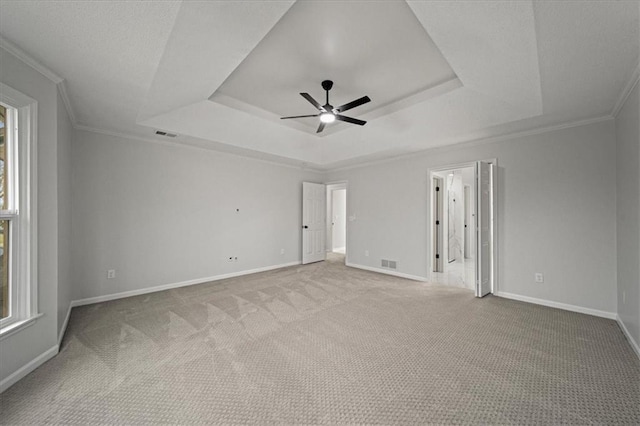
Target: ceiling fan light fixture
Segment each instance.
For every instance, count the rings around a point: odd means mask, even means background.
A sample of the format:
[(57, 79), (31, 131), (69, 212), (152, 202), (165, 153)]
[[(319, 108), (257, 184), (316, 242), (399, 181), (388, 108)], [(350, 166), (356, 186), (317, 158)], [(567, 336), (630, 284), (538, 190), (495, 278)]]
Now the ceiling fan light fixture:
[(335, 122), (337, 120), (348, 123), (362, 126), (366, 124), (366, 121), (342, 115), (342, 112), (349, 110), (371, 101), (369, 97), (365, 96), (335, 108), (329, 103), (329, 92), (334, 84), (331, 80), (324, 80), (321, 85), (326, 92), (326, 104), (323, 106), (315, 100), (312, 96), (305, 92), (299, 94), (315, 107), (320, 112), (317, 114), (281, 117), (281, 119), (294, 119), (310, 117), (319, 117), (320, 123), (316, 133), (321, 133), (324, 129), (326, 124)]
[(320, 121), (324, 123), (330, 123), (334, 122), (336, 118), (334, 114), (326, 112), (327, 113), (322, 113), (320, 116)]

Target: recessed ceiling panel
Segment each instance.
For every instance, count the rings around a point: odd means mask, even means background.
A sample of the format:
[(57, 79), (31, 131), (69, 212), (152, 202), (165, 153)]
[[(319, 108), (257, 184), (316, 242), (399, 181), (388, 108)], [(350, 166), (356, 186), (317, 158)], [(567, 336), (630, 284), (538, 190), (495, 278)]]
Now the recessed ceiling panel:
[[(314, 133), (317, 127), (317, 118), (280, 121), (279, 116), (313, 114), (318, 111), (298, 93), (306, 91), (322, 104), (325, 104), (325, 94), (320, 83), (327, 78), (335, 82), (330, 94), (332, 105), (338, 106), (367, 94), (373, 101), (352, 110), (348, 115), (367, 119), (366, 114), (379, 110), (377, 114), (370, 114), (371, 118), (408, 106), (403, 100), (412, 97), (423, 101), (422, 97), (416, 96), (442, 85), (452, 89), (460, 86), (450, 84), (456, 75), (405, 1), (366, 2), (366, 7), (359, 1), (326, 2), (312, 1), (297, 1), (265, 37), (211, 96), (210, 100), (246, 112)], [(348, 128), (348, 124), (339, 123), (332, 129)]]

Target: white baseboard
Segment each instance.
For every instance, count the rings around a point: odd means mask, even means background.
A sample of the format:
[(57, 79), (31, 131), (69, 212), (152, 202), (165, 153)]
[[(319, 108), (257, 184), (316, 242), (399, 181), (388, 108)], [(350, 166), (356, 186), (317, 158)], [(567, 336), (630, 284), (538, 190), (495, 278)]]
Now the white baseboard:
[(506, 292), (497, 292), (493, 295), (500, 297), (531, 303), (564, 310), (586, 314), (615, 320), (617, 316), (617, 313), (599, 310), (568, 304), (520, 295)]
[(395, 271), (381, 268), (372, 267), (346, 262), (345, 265), (349, 267), (380, 273), (394, 276), (413, 280), (417, 281), (426, 282), (428, 278)]
[(640, 346), (631, 335), (621, 319), (618, 315), (616, 315), (616, 319), (619, 326), (623, 332), (628, 341), (638, 357), (639, 359), (640, 357)]
[(55, 345), (34, 359), (32, 360), (0, 382), (0, 393), (4, 392), (7, 389), (41, 365), (53, 357), (57, 354), (59, 349), (58, 345)]
[(59, 330), (58, 341), (58, 346), (60, 347), (63, 338), (67, 328), (73, 306), (73, 300), (69, 305), (67, 313), (62, 327), (60, 331)]
[(298, 265), (302, 262), (299, 261), (284, 263), (286, 264), (275, 265), (248, 270), (213, 276), (157, 286), (105, 295), (71, 301), (71, 307), (81, 306), (129, 297), (177, 288), (230, 278), (262, 272)]

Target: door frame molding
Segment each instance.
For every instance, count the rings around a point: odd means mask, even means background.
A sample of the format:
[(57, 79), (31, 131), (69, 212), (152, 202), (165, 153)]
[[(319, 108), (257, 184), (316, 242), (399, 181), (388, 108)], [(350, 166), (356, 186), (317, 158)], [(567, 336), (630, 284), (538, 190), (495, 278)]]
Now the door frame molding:
[[(498, 226), (499, 222), (498, 211), (498, 158), (484, 158), (463, 162), (432, 166), (427, 169), (427, 191), (428, 197), (427, 224), (426, 228), (428, 253), (427, 258), (427, 276), (429, 281), (433, 282), (434, 275), (433, 252), (432, 217), (434, 205), (434, 194), (432, 180), (434, 172), (439, 172), (470, 167), (475, 168), (477, 161), (492, 163), (494, 171), (492, 178), (492, 206), (493, 214), (492, 237), (492, 276), (493, 280), (491, 293), (495, 294), (499, 292), (498, 253)], [(478, 203), (477, 198), (478, 196), (477, 191), (474, 191), (473, 205), (476, 210)], [(475, 258), (477, 262), (477, 252)], [(476, 251), (477, 249), (477, 240), (476, 242)]]

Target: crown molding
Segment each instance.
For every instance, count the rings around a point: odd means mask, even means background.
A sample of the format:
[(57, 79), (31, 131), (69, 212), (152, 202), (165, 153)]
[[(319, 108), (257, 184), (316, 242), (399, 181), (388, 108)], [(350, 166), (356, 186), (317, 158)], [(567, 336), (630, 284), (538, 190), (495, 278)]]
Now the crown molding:
[(303, 161), (300, 165), (289, 164), (282, 162), (231, 152), (227, 152), (222, 150), (189, 144), (190, 143), (178, 143), (179, 141), (174, 142), (145, 137), (119, 132), (92, 127), (80, 124), (73, 125), (75, 130), (85, 131), (123, 139), (127, 139), (166, 146), (193, 149), (203, 151), (215, 152), (220, 154), (233, 156), (278, 166), (283, 167), (317, 173), (325, 173), (326, 171), (317, 167), (316, 165), (311, 165)]
[(635, 68), (629, 80), (622, 91), (617, 101), (612, 110), (611, 115), (612, 117), (616, 117), (626, 102), (629, 96), (637, 84), (640, 78), (640, 62)]
[(72, 125), (75, 129), (77, 126), (77, 120), (72, 107), (66, 88), (66, 81), (64, 80), (57, 84), (58, 91), (64, 104), (66, 110)]
[(36, 60), (13, 43), (1, 36), (0, 37), (0, 47), (7, 51), (24, 63), (57, 85), (58, 91), (60, 94), (73, 127), (76, 127), (77, 120), (70, 101), (66, 88), (66, 84), (64, 79)]
[(328, 167), (325, 172), (336, 172), (343, 171), (401, 160), (429, 154), (436, 152), (445, 152), (454, 150), (463, 149), (486, 144), (495, 143), (516, 138), (520, 138), (576, 127), (602, 122), (615, 119), (610, 115), (605, 115), (586, 119), (573, 121), (526, 130), (508, 133), (491, 137), (472, 140), (463, 141), (453, 144), (437, 146), (425, 149), (399, 155), (388, 158), (373, 160), (342, 167)]
[(29, 66), (56, 84), (61, 83), (64, 79), (36, 60), (13, 43), (0, 36), (0, 46)]

